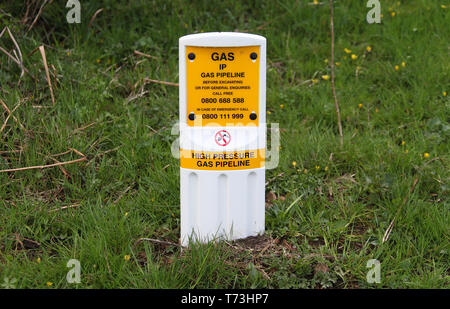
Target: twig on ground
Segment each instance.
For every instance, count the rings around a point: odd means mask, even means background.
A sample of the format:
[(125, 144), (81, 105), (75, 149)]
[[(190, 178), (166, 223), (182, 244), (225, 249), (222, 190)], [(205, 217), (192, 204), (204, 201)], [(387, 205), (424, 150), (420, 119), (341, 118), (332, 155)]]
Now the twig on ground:
[(32, 105), (32, 108), (38, 109), (51, 108), (53, 107), (51, 106), (44, 106), (36, 105)]
[(157, 57), (147, 54), (144, 53), (137, 50), (134, 50), (134, 54), (140, 56), (153, 59), (158, 59)]
[(159, 239), (145, 238), (141, 238), (136, 241), (135, 246), (141, 242), (143, 241), (147, 241), (160, 244), (168, 245), (172, 246), (181, 247), (181, 245), (179, 244), (168, 241), (158, 240)]
[(148, 91), (141, 91), (141, 92), (133, 96), (131, 96), (126, 99), (126, 103), (129, 103), (134, 100), (138, 98), (142, 97), (148, 93), (150, 92)]
[(87, 157), (85, 155), (76, 149), (74, 148), (70, 148), (68, 149), (74, 152), (80, 156), (85, 157)]
[[(71, 177), (70, 173), (62, 166), (61, 165), (59, 166), (58, 167), (64, 175), (67, 178), (65, 179), (70, 179)], [(53, 161), (57, 163), (62, 163), (56, 159), (52, 157), (50, 157)]]
[(278, 178), (283, 176), (284, 174), (284, 172), (281, 173), (268, 180), (265, 184), (266, 186), (273, 181)]
[(89, 124), (76, 129), (72, 131), (71, 135), (70, 133), (71, 136), (90, 127), (98, 123), (94, 121), (95, 122), (93, 122)]
[[(83, 157), (78, 159), (62, 162), (60, 162), (52, 164), (47, 165), (35, 166), (26, 167), (9, 169), (4, 170), (0, 170), (0, 173), (13, 172), (26, 170), (37, 169), (41, 169), (55, 167), (59, 167), (65, 165), (71, 164), (84, 161), (87, 160), (86, 156), (77, 150), (72, 148), (70, 148), (70, 150)], [(65, 152), (65, 153), (54, 155), (52, 156), (56, 156), (68, 153), (69, 152)]]
[[(90, 158), (89, 162), (85, 165), (88, 166), (93, 162), (94, 162), (97, 157), (102, 156), (106, 154), (117, 150), (121, 148), (123, 146), (118, 146), (116, 147), (108, 150), (97, 154), (91, 159)], [(90, 148), (93, 146), (92, 144)]]
[(123, 197), (135, 184), (134, 182), (133, 184), (127, 187), (119, 196), (113, 203), (113, 204), (117, 204)]
[(22, 149), (18, 150), (14, 150), (4, 151), (0, 151), (0, 155), (5, 154), (16, 153), (20, 153), (24, 150)]
[(71, 205), (65, 206), (55, 209), (49, 210), (50, 214), (52, 212), (54, 212), (66, 209), (72, 208), (76, 208), (80, 206), (80, 204), (75, 204)]
[(59, 166), (71, 164), (84, 161), (87, 159), (84, 157), (79, 159), (68, 161), (57, 163), (47, 165), (35, 166), (26, 167), (10, 169), (2, 170), (0, 170), (0, 173), (10, 172), (23, 171), (23, 170), (40, 169), (49, 168)]
[(174, 86), (178, 87), (180, 85), (177, 83), (170, 82), (157, 80), (146, 78), (144, 80), (145, 83), (150, 83), (148, 82), (161, 84), (165, 85)]
[(340, 141), (340, 145), (343, 146), (343, 133), (341, 119), (339, 104), (336, 93), (335, 86), (334, 53), (334, 21), (333, 4), (333, 0), (329, 0), (330, 6), (330, 20), (331, 42), (331, 85), (335, 106), (337, 117), (337, 121), (339, 133)]
[(263, 266), (255, 265), (255, 268), (261, 272), (261, 273), (267, 280), (271, 280), (270, 276), (266, 273), (262, 267)]
[(64, 155), (69, 153), (73, 150), (71, 150), (70, 149), (66, 151), (61, 153), (50, 155), (52, 157), (56, 157)]

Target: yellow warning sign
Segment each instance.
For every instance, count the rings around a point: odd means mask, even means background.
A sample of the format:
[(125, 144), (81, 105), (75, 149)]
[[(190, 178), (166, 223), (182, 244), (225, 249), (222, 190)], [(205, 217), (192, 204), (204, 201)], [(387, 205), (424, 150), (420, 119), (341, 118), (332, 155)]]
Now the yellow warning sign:
[(259, 168), (264, 167), (265, 161), (265, 149), (239, 151), (223, 152), (197, 151), (193, 150), (186, 150), (180, 149), (180, 167), (188, 169), (213, 170), (238, 170)]
[(258, 127), (259, 103), (259, 70), (260, 46), (230, 47), (204, 47), (186, 46), (186, 70), (187, 126), (227, 126), (252, 124)]

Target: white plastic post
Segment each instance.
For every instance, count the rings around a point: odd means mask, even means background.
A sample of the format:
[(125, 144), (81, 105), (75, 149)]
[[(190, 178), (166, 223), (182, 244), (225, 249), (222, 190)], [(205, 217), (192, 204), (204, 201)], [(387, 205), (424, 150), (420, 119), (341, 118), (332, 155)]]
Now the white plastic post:
[(265, 227), (265, 169), (266, 127), (265, 123), (266, 107), (265, 95), (266, 83), (266, 38), (257, 35), (240, 33), (218, 32), (188, 35), (179, 39), (179, 93), (180, 151), (181, 244), (186, 247), (190, 241), (206, 243), (210, 241), (224, 239), (230, 240), (263, 234)]

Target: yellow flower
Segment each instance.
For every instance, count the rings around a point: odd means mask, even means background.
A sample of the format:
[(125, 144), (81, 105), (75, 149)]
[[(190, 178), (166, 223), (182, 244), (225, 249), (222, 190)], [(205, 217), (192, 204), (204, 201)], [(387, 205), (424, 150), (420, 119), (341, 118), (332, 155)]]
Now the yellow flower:
[(401, 144), (402, 146), (406, 144), (405, 141), (402, 141)]
[(323, 80), (328, 80), (329, 79), (329, 75), (323, 75), (321, 76)]
[(359, 105), (358, 103), (358, 108), (362, 108), (363, 106), (364, 105), (360, 103)]
[(328, 166), (327, 166), (323, 169), (326, 171), (328, 171)]
[(126, 218), (128, 216), (128, 212), (125, 212), (124, 215)]
[(293, 161), (292, 164), (293, 167), (296, 167), (296, 163), (297, 165), (296, 161)]
[(429, 153), (424, 153), (424, 158), (427, 158), (431, 155)]
[(319, 4), (318, 0), (313, 0), (313, 5), (318, 5)]
[(447, 92), (445, 91), (442, 92), (442, 93), (444, 97), (447, 96)]
[(342, 64), (340, 62), (336, 62), (335, 64), (336, 66), (340, 66)]
[(447, 6), (442, 4), (441, 7), (442, 9), (446, 9), (447, 7)]
[(401, 64), (402, 67), (406, 67), (406, 63), (403, 61)]
[(282, 110), (284, 108), (284, 104), (281, 104), (280, 107)]
[(36, 261), (38, 262), (36, 263), (40, 263), (41, 262), (41, 258), (39, 256)]
[(53, 283), (49, 281), (46, 283), (48, 287), (52, 286), (53, 284)]
[(352, 60), (355, 60), (359, 57), (357, 55), (353, 54), (351, 56)]
[(125, 255), (124, 258), (125, 261), (129, 261), (130, 259), (130, 255)]
[(267, 114), (270, 115), (272, 113), (269, 111), (267, 111)]
[(346, 48), (344, 48), (344, 52), (348, 54), (352, 53), (351, 52), (351, 50)]
[(366, 49), (367, 52), (371, 52), (372, 48), (371, 46), (367, 46)]
[(399, 66), (397, 65), (396, 64), (394, 68), (396, 72), (397, 71), (399, 70)]
[(315, 84), (316, 84), (320, 81), (317, 79), (312, 79), (312, 83)]
[(315, 168), (316, 170), (320, 170), (320, 166), (316, 165)]
[(409, 152), (407, 148), (405, 151), (405, 154), (409, 154), (407, 153)]
[(391, 16), (394, 17), (396, 14), (396, 12), (391, 12)]
[(97, 59), (96, 62), (99, 63), (102, 61), (99, 59)]

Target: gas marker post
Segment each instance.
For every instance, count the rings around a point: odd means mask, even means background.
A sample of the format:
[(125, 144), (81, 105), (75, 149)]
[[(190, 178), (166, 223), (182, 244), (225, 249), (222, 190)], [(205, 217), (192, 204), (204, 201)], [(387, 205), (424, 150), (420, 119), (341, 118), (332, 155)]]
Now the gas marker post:
[(180, 139), (180, 190), (181, 212), (181, 245), (188, 246), (190, 241), (203, 243), (223, 239), (231, 240), (263, 234), (265, 227), (265, 185), (266, 115), (265, 93), (266, 83), (266, 39), (258, 35), (239, 33), (218, 32), (187, 35), (179, 39), (179, 95)]

